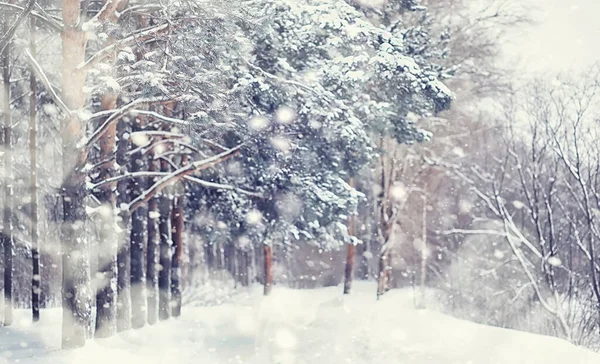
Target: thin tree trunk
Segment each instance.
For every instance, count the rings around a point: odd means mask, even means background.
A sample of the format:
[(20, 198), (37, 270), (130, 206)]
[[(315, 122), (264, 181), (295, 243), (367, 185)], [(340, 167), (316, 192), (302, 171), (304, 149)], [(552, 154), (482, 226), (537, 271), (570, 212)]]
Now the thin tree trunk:
[[(144, 326), (147, 320), (147, 300), (145, 292), (146, 278), (146, 271), (145, 267), (146, 259), (144, 253), (146, 249), (146, 222), (147, 212), (145, 207), (141, 207), (132, 212), (131, 241), (131, 249), (130, 253), (131, 261), (131, 293), (132, 315), (132, 324), (133, 328), (140, 328)], [(145, 170), (146, 164), (141, 149), (140, 152), (134, 153), (130, 162), (132, 172), (137, 172)], [(145, 190), (146, 187), (143, 178), (132, 180), (132, 184), (131, 188), (133, 196), (140, 196)], [(142, 130), (141, 125), (141, 119), (137, 119), (133, 132)], [(133, 147), (141, 147), (134, 144)]]
[(255, 272), (254, 257), (255, 251), (253, 247), (251, 247), (249, 251), (246, 252), (246, 256), (247, 276), (247, 286), (250, 286), (255, 280)]
[[(159, 266), (161, 267), (159, 273), (159, 319), (164, 320), (169, 319), (171, 315), (170, 303), (171, 283), (171, 251), (172, 247), (171, 230), (171, 220), (170, 216), (171, 208), (171, 199), (166, 190), (164, 190), (160, 198), (159, 205), (160, 216), (159, 219), (160, 245), (160, 257)], [(161, 171), (166, 172), (170, 169), (166, 161), (161, 160)]]
[(426, 308), (425, 285), (426, 280), (427, 258), (427, 196), (423, 194), (422, 226), (422, 238), (421, 257), (420, 292), (420, 297), (421, 301), (419, 307), (420, 308)]
[(223, 257), (224, 253), (224, 249), (222, 247), (222, 243), (217, 241), (214, 245), (215, 249), (215, 266), (216, 270), (220, 272), (220, 271), (224, 269), (224, 261)]
[[(147, 287), (148, 317), (148, 322), (151, 326), (158, 321), (159, 305), (159, 273), (157, 268), (159, 264), (159, 259), (160, 239), (158, 229), (158, 216), (159, 212), (158, 207), (159, 198), (155, 197), (148, 201), (147, 226), (147, 232), (148, 236), (147, 245), (147, 275), (146, 279)], [(154, 155), (151, 153), (148, 158), (149, 171), (157, 171), (156, 164), (154, 160)], [(149, 187), (155, 182), (152, 178), (147, 181)]]
[[(119, 224), (117, 266), (118, 273), (117, 278), (117, 332), (128, 331), (131, 327), (131, 289), (130, 285), (131, 281), (131, 263), (129, 237), (128, 233), (130, 221), (122, 218), (118, 219)], [(123, 120), (118, 123), (118, 140), (116, 162), (122, 169), (119, 174), (126, 174), (126, 154), (129, 148), (129, 143), (125, 135), (128, 133), (126, 121)], [(129, 183), (125, 180), (117, 182), (117, 205), (119, 206), (123, 203), (128, 203), (130, 199), (130, 194)]]
[(344, 294), (350, 294), (351, 292), (353, 276), (353, 269), (355, 258), (355, 245), (351, 243), (347, 245), (347, 252), (345, 268)]
[(390, 242), (393, 238), (393, 223), (384, 223), (385, 228), (383, 233), (385, 239), (379, 255), (378, 278), (377, 299), (379, 299), (383, 294), (391, 289), (392, 272), (391, 263), (391, 250), (389, 246)]
[(251, 251), (244, 251), (243, 254), (243, 262), (244, 282), (244, 286), (248, 287), (250, 285), (251, 281), (251, 266), (252, 262), (251, 257)]
[[(29, 115), (29, 141), (30, 163), (30, 187), (31, 209), (31, 241), (32, 263), (32, 319), (34, 323), (40, 320), (40, 300), (41, 286), (40, 263), (39, 245), (38, 224), (38, 209), (37, 186), (37, 113), (36, 109), (37, 103), (37, 87), (35, 73), (31, 71), (30, 78), (30, 98), (29, 102), (30, 106)], [(35, 18), (32, 17), (30, 21), (30, 52), (35, 58), (36, 54), (36, 25)]]
[[(392, 274), (392, 268), (391, 264), (392, 254), (391, 244), (395, 243), (393, 235), (396, 218), (396, 212), (393, 210), (391, 194), (391, 186), (396, 177), (396, 172), (395, 165), (397, 164), (394, 157), (390, 158), (383, 156), (380, 158), (381, 166), (381, 175), (380, 184), (383, 194), (378, 204), (379, 209), (377, 226), (379, 231), (378, 235), (381, 235), (382, 246), (379, 255), (378, 273), (377, 300), (391, 288)], [(385, 148), (385, 141), (382, 137), (381, 146)]]
[(231, 276), (235, 279), (234, 275), (233, 264), (233, 244), (229, 243), (227, 243), (223, 245), (223, 253), (224, 269), (231, 274)]
[(384, 252), (379, 255), (378, 271), (378, 280), (377, 295), (377, 299), (378, 299), (385, 293), (386, 289), (386, 276), (385, 272), (387, 265), (387, 254), (388, 253)]
[[(79, 148), (78, 144), (85, 135), (85, 126), (74, 112), (64, 117), (61, 124), (63, 181), (62, 190), (63, 209), (62, 240), (62, 292), (63, 310), (62, 347), (67, 349), (84, 346), (91, 319), (91, 294), (89, 256), (89, 244), (84, 226), (86, 219), (84, 200), (86, 195), (84, 166), (86, 157), (85, 151)], [(85, 61), (86, 36), (80, 28), (80, 0), (63, 0), (62, 7), (63, 18), (62, 45), (62, 85), (63, 101), (70, 110), (79, 110), (84, 107), (85, 99), (83, 88), (85, 81), (85, 72), (77, 67)]]
[[(12, 204), (12, 150), (11, 146), (12, 128), (12, 116), (10, 106), (10, 100), (11, 96), (10, 87), (10, 62), (11, 44), (8, 44), (4, 50), (2, 57), (3, 95), (3, 126), (5, 171), (4, 172), (4, 202), (3, 217), (2, 240), (4, 255), (4, 325), (8, 326), (12, 324), (13, 318), (12, 286), (13, 270), (13, 263), (14, 245), (11, 216)], [(9, 28), (8, 21), (4, 28), (5, 32)]]
[[(115, 335), (117, 331), (117, 284), (118, 272), (117, 265), (118, 239), (115, 210), (117, 198), (114, 184), (106, 184), (102, 186), (98, 197), (102, 205), (99, 221), (101, 225), (97, 252), (97, 273), (95, 278), (96, 302), (96, 310), (95, 337), (103, 338)], [(100, 151), (99, 158), (101, 162), (108, 161), (115, 154), (117, 126), (113, 124), (99, 141)], [(101, 165), (98, 178), (104, 180), (115, 176), (114, 162), (106, 162)], [(117, 99), (116, 95), (103, 95), (101, 102), (101, 110), (108, 110), (115, 109)]]
[(238, 254), (238, 249), (234, 247), (232, 249), (232, 260), (233, 258), (232, 265), (232, 274), (234, 278), (234, 288), (237, 288), (238, 283), (240, 283), (239, 281), (240, 277), (239, 275)]
[(247, 252), (245, 250), (239, 249), (238, 248), (237, 258), (236, 262), (239, 282), (243, 287), (247, 286), (246, 279), (247, 275), (246, 256)]
[(182, 195), (177, 197), (174, 201), (172, 213), (172, 221), (173, 243), (176, 246), (172, 257), (171, 278), (172, 282), (171, 285), (172, 317), (179, 317), (181, 314), (182, 300), (180, 283), (181, 269), (181, 264), (183, 251), (184, 217), (184, 211), (183, 207), (184, 197)]
[[(347, 254), (346, 258), (345, 267), (344, 294), (350, 294), (352, 285), (354, 265), (355, 261), (355, 246), (353, 243), (349, 243), (347, 247)], [(354, 215), (350, 215), (348, 223), (348, 234), (354, 237), (356, 234), (356, 215), (352, 214)], [(349, 184), (353, 189), (355, 186), (354, 179), (350, 178)]]
[(269, 244), (264, 244), (263, 248), (264, 252), (264, 296), (268, 296), (271, 292), (273, 280), (272, 267), (272, 248)]

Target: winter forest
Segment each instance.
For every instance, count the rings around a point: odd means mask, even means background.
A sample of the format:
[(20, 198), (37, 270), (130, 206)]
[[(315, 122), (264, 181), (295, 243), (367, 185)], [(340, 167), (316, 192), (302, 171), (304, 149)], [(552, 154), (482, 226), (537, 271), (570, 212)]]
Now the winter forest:
[(0, 363), (278, 363), (597, 363), (600, 346), (600, 75), (600, 66), (536, 74), (522, 73), (504, 46), (536, 22), (534, 5), (513, 0), (0, 0), (0, 174), (1, 234)]

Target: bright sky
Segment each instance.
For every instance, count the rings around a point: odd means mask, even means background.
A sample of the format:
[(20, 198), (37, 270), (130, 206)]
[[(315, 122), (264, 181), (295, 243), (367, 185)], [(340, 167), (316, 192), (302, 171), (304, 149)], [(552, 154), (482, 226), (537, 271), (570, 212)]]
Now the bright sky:
[(537, 23), (531, 26), (528, 30), (516, 34), (514, 38), (514, 44), (507, 46), (507, 61), (514, 64), (520, 60), (522, 66), (525, 70), (533, 72), (556, 71), (567, 71), (575, 69), (581, 69), (595, 62), (600, 62), (600, 0), (528, 0), (540, 10), (534, 12)]

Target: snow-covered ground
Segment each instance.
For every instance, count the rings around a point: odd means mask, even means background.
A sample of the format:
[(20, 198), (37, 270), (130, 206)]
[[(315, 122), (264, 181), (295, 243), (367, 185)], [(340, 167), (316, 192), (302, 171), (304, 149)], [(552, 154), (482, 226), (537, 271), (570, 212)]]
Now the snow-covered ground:
[[(353, 295), (342, 298), (339, 287), (310, 290), (295, 290), (275, 287), (271, 297), (262, 299), (259, 288), (235, 294), (220, 304), (202, 307), (200, 302), (186, 306), (182, 317), (109, 339), (89, 341), (85, 348), (71, 351), (60, 351), (60, 309), (42, 311), (42, 322), (34, 327), (29, 322), (29, 311), (17, 310), (18, 321), (13, 327), (0, 329), (0, 363), (30, 363), (57, 364), (64, 363), (143, 364), (166, 363), (172, 364), (185, 363), (222, 364), (226, 363), (281, 364), (396, 363), (413, 364), (579, 364), (600, 362), (600, 355), (572, 345), (559, 339), (485, 326), (463, 321), (432, 311), (414, 309), (412, 291), (391, 291), (379, 301), (375, 300), (373, 284), (356, 282)], [(208, 297), (204, 302), (219, 302), (218, 297)]]

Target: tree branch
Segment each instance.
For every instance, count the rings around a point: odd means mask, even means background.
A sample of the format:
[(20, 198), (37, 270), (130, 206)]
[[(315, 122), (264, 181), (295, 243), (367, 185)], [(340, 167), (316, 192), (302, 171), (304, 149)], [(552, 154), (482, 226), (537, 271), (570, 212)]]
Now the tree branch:
[[(112, 113), (107, 119), (89, 138), (85, 138), (81, 140), (78, 144), (81, 146), (85, 146), (85, 149), (89, 149), (93, 145), (100, 139), (113, 123), (117, 122), (133, 108), (138, 105), (142, 104), (158, 102), (171, 101), (171, 99), (164, 97), (156, 97), (152, 98), (145, 98), (137, 99), (125, 105), (119, 109), (115, 110), (111, 110)], [(97, 114), (93, 117), (98, 117)]]
[(148, 201), (166, 187), (182, 179), (186, 176), (195, 172), (207, 169), (216, 165), (238, 154), (243, 145), (243, 143), (224, 152), (209, 158), (194, 162), (186, 166), (184, 166), (165, 176), (156, 182), (146, 191), (134, 199), (122, 209), (122, 213), (129, 214), (131, 213)]
[(24, 53), (31, 68), (41, 82), (42, 82), (49, 93), (53, 100), (66, 115), (70, 115), (71, 111), (62, 100), (58, 94), (52, 86), (45, 73), (39, 64), (27, 49), (26, 49)]
[(142, 41), (147, 39), (166, 30), (170, 27), (170, 24), (164, 24), (140, 30), (125, 38), (115, 42), (101, 49), (86, 61), (82, 64), (78, 66), (78, 70), (87, 70), (94, 66), (95, 64), (111, 54), (116, 50), (129, 44), (134, 41)]
[[(36, 11), (31, 11), (28, 16), (32, 16), (48, 25), (54, 30), (58, 32), (62, 32), (62, 25), (54, 18), (44, 13), (40, 13)], [(9, 10), (24, 12), (26, 9), (20, 6), (13, 4), (4, 2), (0, 2), (0, 8), (6, 8)], [(35, 5), (39, 8), (39, 5)]]
[(4, 53), (5, 49), (11, 41), (15, 34), (19, 26), (24, 22), (27, 17), (32, 11), (36, 4), (36, 0), (29, 0), (27, 5), (19, 15), (14, 23), (8, 30), (0, 39), (0, 54)]

